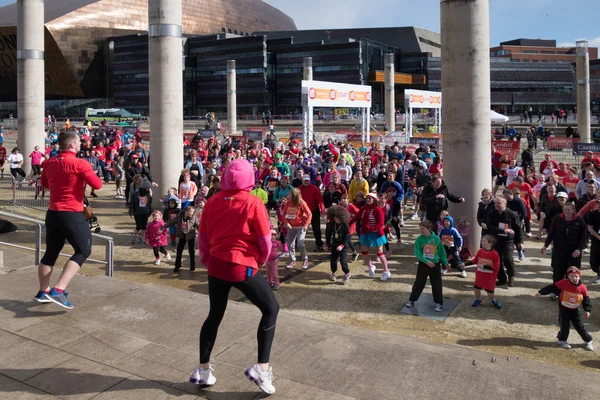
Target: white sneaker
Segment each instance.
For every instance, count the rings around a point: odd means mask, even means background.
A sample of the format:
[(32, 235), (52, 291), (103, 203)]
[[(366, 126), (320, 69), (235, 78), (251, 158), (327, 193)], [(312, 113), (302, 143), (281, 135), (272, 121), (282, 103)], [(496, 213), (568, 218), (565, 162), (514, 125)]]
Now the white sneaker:
[(246, 377), (251, 381), (257, 385), (264, 393), (269, 394), (274, 394), (276, 390), (272, 383), (273, 378), (272, 373), (272, 368), (265, 372), (261, 370), (258, 364), (256, 364), (248, 368), (245, 372)]
[(448, 270), (446, 269), (442, 269), (441, 271), (442, 275), (444, 275), (448, 273)]
[(213, 386), (216, 382), (216, 377), (212, 374), (213, 370), (212, 366), (205, 370), (198, 366), (190, 377), (188, 381), (197, 385), (206, 386)]
[(167, 253), (166, 256), (165, 255), (167, 261), (170, 261), (171, 259), (171, 257), (169, 253)]
[(374, 265), (372, 265), (369, 267), (369, 271), (368, 273), (370, 278), (373, 278), (375, 276), (375, 272), (376, 268)]
[(532, 237), (532, 233), (531, 232), (527, 232), (525, 235), (525, 236), (530, 237)]
[(409, 300), (405, 305), (406, 308), (412, 308), (414, 306), (414, 302)]
[(304, 260), (302, 267), (304, 270), (308, 269), (308, 259)]
[(345, 274), (343, 280), (343, 285), (347, 285), (348, 284), (351, 277), (351, 273), (347, 273), (349, 274)]
[(389, 271), (384, 271), (380, 279), (382, 281), (386, 281), (390, 278), (391, 274)]
[(597, 276), (596, 276), (592, 282), (592, 284), (596, 284), (600, 283), (600, 275), (599, 275)]
[(294, 261), (290, 262), (287, 266), (286, 264), (286, 269), (291, 269), (296, 265), (296, 261)]
[(330, 276), (330, 280), (333, 282), (336, 282), (337, 278), (337, 277), (336, 273), (332, 273)]
[(418, 220), (419, 218), (418, 214), (416, 213), (414, 213), (411, 218), (411, 220)]
[(460, 274), (461, 278), (466, 278), (467, 276), (467, 272), (464, 270), (460, 272), (462, 273)]
[(589, 249), (587, 248), (588, 247), (584, 248), (582, 252), (585, 253), (589, 253)]
[(441, 304), (437, 303), (436, 304), (434, 311), (437, 312), (441, 312), (443, 310), (443, 306)]
[(591, 340), (590, 342), (586, 342), (584, 349), (588, 351), (594, 351), (594, 348)]
[(161, 260), (160, 259), (156, 259), (154, 263), (156, 265), (160, 265)]
[(562, 341), (558, 340), (557, 343), (557, 344), (564, 349), (571, 349), (571, 347), (568, 343), (567, 341)]
[(396, 237), (392, 232), (389, 232), (388, 237), (393, 240), (397, 238)]

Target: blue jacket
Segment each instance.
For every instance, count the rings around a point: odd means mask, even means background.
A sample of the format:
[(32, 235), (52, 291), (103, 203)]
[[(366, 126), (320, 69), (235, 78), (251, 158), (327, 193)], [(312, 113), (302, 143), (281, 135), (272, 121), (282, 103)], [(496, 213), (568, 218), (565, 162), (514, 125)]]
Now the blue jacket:
[[(447, 247), (462, 247), (463, 243), (463, 240), (457, 229), (454, 226), (454, 221), (452, 217), (448, 216), (443, 219), (450, 221), (450, 227), (449, 229), (444, 226), (440, 229), (439, 234), (440, 238), (442, 238), (442, 242), (446, 248)], [(454, 245), (452, 246), (448, 246), (444, 240), (443, 236), (448, 236), (446, 235), (450, 235), (453, 237)]]
[(395, 192), (394, 196), (395, 200), (400, 202), (403, 201), (404, 195), (404, 190), (402, 186), (397, 181), (393, 181), (391, 182), (387, 181), (382, 184), (382, 185), (379, 192), (381, 194), (386, 192), (390, 187), (394, 188)]

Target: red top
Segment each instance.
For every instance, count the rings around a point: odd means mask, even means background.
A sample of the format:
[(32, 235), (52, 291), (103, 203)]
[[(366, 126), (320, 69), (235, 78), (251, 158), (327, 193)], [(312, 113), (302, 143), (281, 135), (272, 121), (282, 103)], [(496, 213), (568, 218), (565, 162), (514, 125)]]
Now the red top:
[(77, 158), (74, 152), (69, 151), (65, 151), (52, 158), (44, 162), (44, 169), (42, 170), (41, 181), (42, 186), (50, 190), (50, 201), (49, 210), (56, 211), (82, 212), (86, 183), (96, 190), (101, 189), (102, 185), (102, 181), (92, 169), (89, 163), (83, 159)]
[[(349, 203), (346, 209), (350, 215), (351, 219), (358, 215), (360, 211), (354, 204), (350, 203)], [(357, 224), (354, 223), (350, 224), (350, 233), (351, 235), (355, 233), (356, 233), (356, 225)]]
[(361, 208), (359, 212), (355, 217), (350, 220), (349, 225), (353, 224), (360, 219), (361, 223), (360, 232), (362, 234), (368, 234), (378, 232), (379, 237), (384, 236), (384, 230), (383, 230), (385, 219), (384, 212), (382, 208), (378, 206), (374, 205), (372, 206), (366, 205)]
[[(543, 172), (548, 164), (549, 163), (545, 160), (540, 163), (540, 168), (539, 166), (540, 172)], [(550, 164), (552, 165), (553, 169), (558, 169), (558, 165), (555, 160), (550, 160)]]
[(589, 158), (587, 157), (582, 160), (580, 165), (582, 165), (588, 162), (591, 162), (595, 164), (596, 165), (600, 165), (600, 159), (596, 157)]
[(311, 211), (318, 210), (322, 213), (325, 213), (325, 209), (322, 195), (318, 187), (312, 184), (305, 186), (304, 184), (297, 188), (301, 191), (302, 198), (306, 203)]
[[(495, 290), (497, 277), (500, 267), (500, 258), (498, 254), (495, 250), (486, 251), (486, 250), (482, 248), (478, 250), (476, 255), (472, 260), (473, 265), (477, 265), (475, 280), (475, 285), (485, 290)], [(490, 266), (492, 270), (482, 268), (484, 264)]]
[(585, 297), (588, 297), (588, 292), (586, 286), (581, 282), (578, 286), (574, 285), (567, 279), (563, 279), (555, 283), (555, 286), (562, 290), (559, 299), (561, 305), (567, 308), (572, 309), (578, 309)]
[(6, 157), (6, 148), (1, 145), (0, 146), (0, 160), (4, 160)]
[(98, 160), (102, 161), (106, 161), (106, 148), (102, 147), (96, 147), (94, 150)]

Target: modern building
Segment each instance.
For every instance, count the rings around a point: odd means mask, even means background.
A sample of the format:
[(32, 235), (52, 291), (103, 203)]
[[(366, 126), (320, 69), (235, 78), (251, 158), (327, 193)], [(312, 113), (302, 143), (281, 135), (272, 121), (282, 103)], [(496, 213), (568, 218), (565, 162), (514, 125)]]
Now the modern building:
[[(512, 62), (533, 63), (548, 63), (552, 64), (567, 63), (572, 63), (576, 61), (576, 47), (557, 47), (556, 40), (536, 39), (516, 39), (511, 41), (501, 42), (499, 46), (490, 48), (490, 57), (507, 58)], [(589, 47), (590, 59), (598, 59), (598, 48)]]
[(592, 113), (595, 115), (600, 115), (600, 59), (590, 61), (590, 95), (592, 103)]
[[(46, 100), (107, 98), (106, 64), (108, 51), (106, 38), (148, 32), (148, 0), (45, 0), (45, 36)], [(183, 15), (182, 28), (184, 37), (218, 33), (225, 33), (240, 36), (249, 36), (251, 32), (259, 30), (284, 30), (295, 31), (295, 22), (287, 15), (260, 0), (183, 0)], [(17, 90), (16, 36), (17, 4), (11, 4), (0, 8), (0, 102), (15, 102)]]

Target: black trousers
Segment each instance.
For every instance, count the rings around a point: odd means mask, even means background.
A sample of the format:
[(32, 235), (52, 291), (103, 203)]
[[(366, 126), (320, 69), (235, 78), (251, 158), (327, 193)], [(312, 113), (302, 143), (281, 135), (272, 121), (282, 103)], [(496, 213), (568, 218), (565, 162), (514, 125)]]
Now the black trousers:
[(345, 246), (341, 251), (337, 251), (336, 248), (331, 248), (330, 262), (331, 272), (336, 274), (337, 270), (337, 260), (339, 259), (341, 266), (342, 270), (346, 275), (350, 272), (347, 261), (347, 256), (348, 250)]
[(572, 266), (579, 268), (581, 267), (581, 255), (576, 258), (572, 257), (572, 253), (576, 250), (558, 250), (554, 247), (552, 254), (551, 260), (551, 264), (553, 272), (553, 284), (565, 278), (566, 274), (568, 268)]
[(129, 199), (131, 184), (133, 181), (127, 178), (126, 179), (125, 196), (126, 204), (129, 205)]
[(190, 267), (195, 267), (195, 249), (194, 247), (195, 243), (195, 239), (190, 239), (188, 240), (184, 238), (179, 238), (178, 240), (176, 254), (175, 267), (181, 268), (181, 263), (183, 251), (187, 243), (188, 246), (188, 251), (190, 259)]
[(321, 228), (320, 223), (320, 218), (321, 214), (319, 209), (315, 209), (317, 210), (312, 210), (312, 216), (311, 223), (313, 232), (315, 239), (315, 243), (317, 247), (322, 247), (323, 245)]
[(40, 164), (36, 165), (33, 165), (32, 163), (32, 171), (33, 175), (41, 175), (41, 166)]
[(165, 248), (165, 246), (162, 246), (158, 247), (153, 247), (153, 251), (154, 255), (158, 260), (159, 257), (159, 252), (165, 255), (169, 254), (168, 253)]
[(591, 239), (590, 258), (590, 266), (593, 272), (597, 274), (598, 275), (600, 275), (600, 241), (597, 240), (593, 238)]
[(401, 240), (401, 230), (399, 224), (399, 218), (401, 217), (393, 217), (391, 221), (391, 224), (395, 231), (398, 240)]
[(75, 252), (70, 259), (80, 266), (84, 263), (91, 253), (92, 245), (92, 238), (89, 224), (85, 219), (82, 212), (65, 212), (48, 210), (46, 213), (45, 223), (46, 235), (46, 251), (40, 263), (53, 267), (65, 244), (65, 238), (71, 245)]
[(432, 288), (432, 292), (435, 303), (443, 305), (443, 290), (441, 270), (441, 265), (439, 262), (432, 268), (420, 261), (417, 268), (417, 273), (416, 277), (409, 300), (415, 302), (417, 302), (424, 289), (428, 278), (429, 278)]
[(513, 241), (507, 242), (498, 241), (495, 249), (498, 253), (500, 257), (500, 269), (498, 273), (498, 281), (501, 283), (506, 283), (510, 277), (515, 277), (514, 251), (515, 245)]
[(592, 337), (586, 329), (581, 319), (579, 309), (570, 309), (563, 306), (559, 304), (559, 320), (560, 330), (557, 337), (559, 341), (567, 341), (569, 336), (570, 328), (570, 324), (572, 323), (575, 329), (582, 339), (586, 342), (592, 341)]
[(241, 282), (229, 282), (209, 276), (208, 281), (210, 308), (209, 313), (200, 331), (200, 364), (208, 363), (216, 340), (219, 326), (226, 311), (230, 289), (234, 287), (241, 291), (248, 300), (258, 307), (262, 314), (257, 333), (258, 349), (258, 363), (268, 363), (275, 332), (276, 322), (279, 310), (279, 305), (271, 289), (262, 274), (258, 272), (253, 277)]
[(10, 168), (10, 171), (12, 175), (16, 180), (17, 176), (18, 175), (19, 175), (24, 178), (26, 175), (22, 168)]

